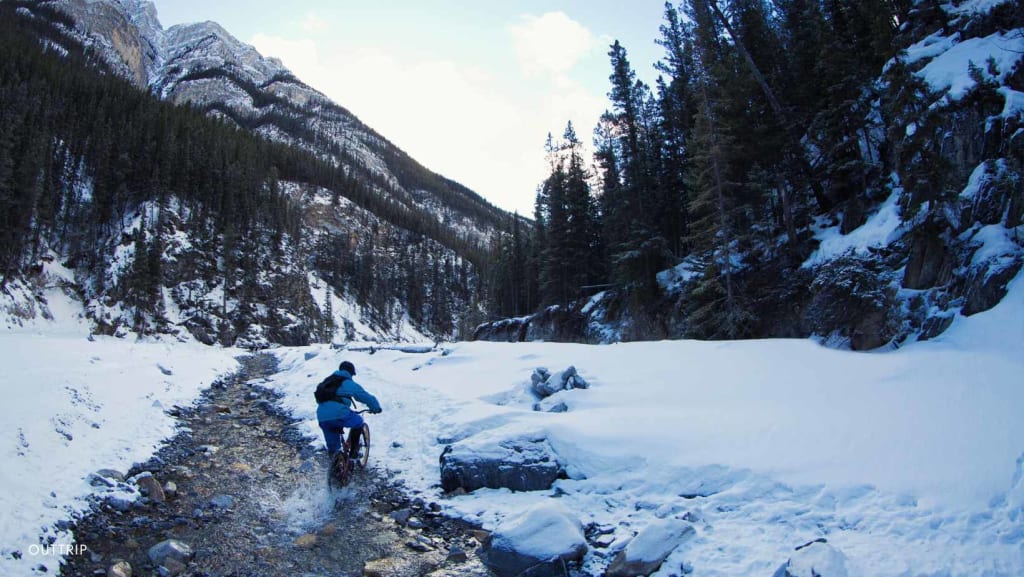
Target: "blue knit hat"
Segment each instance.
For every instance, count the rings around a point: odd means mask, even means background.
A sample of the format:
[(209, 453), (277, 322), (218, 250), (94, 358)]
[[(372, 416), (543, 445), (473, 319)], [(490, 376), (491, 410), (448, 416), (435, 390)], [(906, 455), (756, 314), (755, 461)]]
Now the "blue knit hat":
[(339, 370), (348, 372), (352, 376), (356, 376), (356, 370), (354, 364), (348, 361), (342, 361), (339, 366)]

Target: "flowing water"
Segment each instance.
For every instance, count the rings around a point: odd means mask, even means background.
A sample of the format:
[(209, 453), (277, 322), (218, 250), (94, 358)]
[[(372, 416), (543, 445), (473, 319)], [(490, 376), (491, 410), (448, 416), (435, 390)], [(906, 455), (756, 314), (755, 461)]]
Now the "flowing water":
[[(350, 485), (339, 492), (327, 489), (325, 456), (300, 435), (293, 423), (275, 407), (273, 393), (258, 384), (277, 367), (271, 355), (254, 355), (242, 358), (242, 370), (210, 387), (196, 406), (174, 409), (183, 429), (148, 462), (134, 467), (129, 476), (149, 470), (162, 486), (173, 482), (177, 490), (163, 501), (151, 497), (122, 512), (109, 503), (99, 503), (90, 514), (78, 520), (74, 528), (77, 542), (88, 547), (89, 554), (69, 558), (62, 575), (102, 575), (117, 560), (129, 561), (136, 575), (171, 574), (202, 576), (358, 575), (435, 576), (490, 575), (475, 554), (481, 534), (459, 522), (439, 516), (432, 504), (408, 498), (401, 488), (387, 481), (387, 473), (374, 468), (372, 451), (369, 468), (357, 474)], [(166, 539), (176, 539), (188, 545), (195, 554), (183, 567), (156, 567), (147, 556), (148, 548)]]

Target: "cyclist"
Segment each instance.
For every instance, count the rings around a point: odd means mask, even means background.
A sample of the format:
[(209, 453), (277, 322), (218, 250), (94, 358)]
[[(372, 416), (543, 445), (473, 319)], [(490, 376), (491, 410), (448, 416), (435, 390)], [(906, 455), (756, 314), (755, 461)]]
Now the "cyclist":
[(321, 386), (335, 385), (338, 389), (332, 399), (317, 404), (317, 416), (320, 428), (323, 432), (329, 456), (332, 460), (341, 449), (341, 437), (344, 428), (350, 428), (349, 439), (350, 452), (349, 458), (357, 458), (359, 434), (363, 431), (364, 422), (362, 417), (351, 409), (353, 399), (366, 405), (372, 414), (381, 413), (381, 408), (377, 399), (351, 378), (357, 374), (353, 363), (345, 361), (339, 364), (339, 369), (325, 379)]

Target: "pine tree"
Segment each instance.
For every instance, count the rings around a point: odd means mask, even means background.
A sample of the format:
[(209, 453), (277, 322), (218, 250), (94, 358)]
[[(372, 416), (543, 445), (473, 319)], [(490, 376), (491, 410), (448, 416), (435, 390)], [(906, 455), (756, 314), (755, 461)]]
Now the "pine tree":
[(665, 57), (655, 65), (657, 69), (668, 76), (667, 83), (662, 77), (658, 79), (658, 104), (660, 115), (660, 133), (662, 137), (658, 178), (663, 193), (656, 210), (661, 217), (659, 223), (662, 236), (666, 239), (669, 251), (676, 259), (683, 256), (689, 216), (686, 207), (690, 194), (686, 181), (689, 160), (688, 141), (691, 136), (693, 118), (696, 112), (695, 99), (693, 95), (693, 63), (691, 34), (680, 20), (678, 11), (668, 1), (665, 5), (664, 17), (665, 21), (660, 28), (662, 36), (656, 42), (665, 49)]
[(692, 142), (693, 169), (690, 174), (693, 197), (689, 205), (692, 216), (690, 240), (698, 260), (704, 267), (703, 274), (691, 293), (690, 329), (694, 335), (709, 338), (736, 338), (743, 335), (751, 316), (744, 306), (735, 275), (735, 262), (739, 256), (735, 243), (737, 235), (737, 216), (742, 213), (737, 183), (729, 178), (735, 171), (731, 164), (737, 155), (737, 142), (720, 120), (721, 110), (729, 95), (721, 94), (728, 86), (717, 79), (727, 78), (728, 66), (727, 47), (722, 44), (710, 6), (702, 0), (691, 0), (691, 16), (696, 24), (695, 57), (703, 72), (695, 79), (699, 103)]
[(570, 284), (569, 255), (568, 223), (566, 201), (566, 173), (561, 163), (556, 161), (552, 172), (542, 185), (542, 197), (544, 201), (545, 243), (541, 248), (540, 286), (544, 302), (567, 305), (572, 296)]
[(656, 227), (659, 187), (656, 177), (658, 164), (657, 151), (651, 146), (659, 139), (652, 133), (654, 127), (650, 89), (636, 79), (625, 48), (616, 40), (608, 53), (612, 67), (610, 97), (613, 107), (602, 120), (612, 127), (612, 133), (620, 135), (610, 149), (604, 149), (605, 164), (613, 158), (619, 170), (620, 182), (614, 184), (610, 196), (608, 190), (603, 191), (607, 237), (612, 275), (630, 296), (635, 308), (642, 308), (655, 299), (658, 292), (655, 275), (662, 267), (665, 261), (667, 243)]
[(324, 296), (325, 305), (322, 314), (323, 322), (322, 341), (326, 343), (332, 343), (336, 327), (333, 309), (333, 302), (334, 292), (330, 283), (325, 283)]
[(570, 121), (563, 136), (564, 140), (563, 147), (568, 154), (565, 176), (565, 189), (564, 193), (566, 228), (564, 266), (568, 267), (569, 284), (574, 293), (582, 287), (597, 282), (603, 275), (600, 263), (598, 232), (595, 217), (596, 213), (588, 182), (589, 176), (583, 165), (582, 146)]

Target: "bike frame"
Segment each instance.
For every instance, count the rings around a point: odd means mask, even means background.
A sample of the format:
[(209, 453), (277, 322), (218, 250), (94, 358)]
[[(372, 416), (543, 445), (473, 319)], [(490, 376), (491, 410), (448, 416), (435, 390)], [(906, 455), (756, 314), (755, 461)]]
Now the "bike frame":
[[(366, 447), (366, 452), (361, 459), (352, 459), (348, 458), (351, 448), (347, 438), (351, 433), (351, 427), (343, 429), (341, 433), (341, 449), (332, 462), (328, 464), (328, 483), (330, 487), (347, 485), (356, 467), (362, 468), (366, 466), (368, 460), (369, 444), (369, 429), (368, 424), (364, 422), (364, 429), (360, 437)], [(363, 414), (369, 412), (369, 408), (352, 411), (357, 414)], [(353, 407), (357, 406), (353, 399)]]

